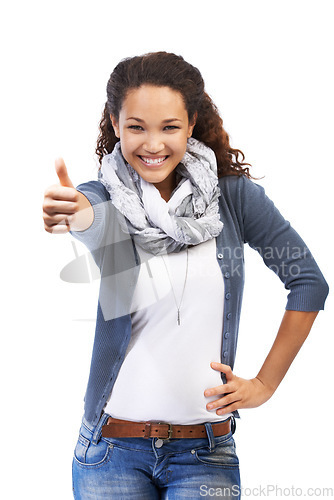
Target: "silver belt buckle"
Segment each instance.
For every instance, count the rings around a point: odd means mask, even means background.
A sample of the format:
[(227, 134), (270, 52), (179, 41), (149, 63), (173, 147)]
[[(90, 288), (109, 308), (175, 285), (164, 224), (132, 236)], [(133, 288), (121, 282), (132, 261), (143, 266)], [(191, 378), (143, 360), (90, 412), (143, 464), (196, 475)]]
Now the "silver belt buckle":
[(173, 431), (172, 426), (172, 424), (165, 422), (158, 422), (158, 424), (163, 425), (168, 425), (168, 436), (167, 438), (163, 438), (164, 441), (167, 440), (171, 439)]

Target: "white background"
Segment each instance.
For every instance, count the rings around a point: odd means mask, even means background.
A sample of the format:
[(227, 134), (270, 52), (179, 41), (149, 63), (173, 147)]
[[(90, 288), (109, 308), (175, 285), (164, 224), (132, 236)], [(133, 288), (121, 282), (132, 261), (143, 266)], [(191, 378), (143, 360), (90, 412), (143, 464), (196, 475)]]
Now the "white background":
[[(330, 1), (184, 1), (152, 2), (72, 1), (14, 1), (2, 9), (0, 30), (2, 53), (1, 102), (2, 246), (2, 303), (1, 352), (2, 488), (6, 489), (5, 499), (71, 500), (71, 460), (81, 419), (95, 325), (98, 284), (72, 284), (61, 281), (59, 275), (62, 268), (75, 257), (70, 235), (52, 235), (44, 231), (41, 207), (45, 188), (57, 181), (53, 161), (63, 155), (74, 185), (96, 178), (97, 163), (94, 154), (99, 121), (105, 100), (105, 87), (112, 69), (124, 57), (160, 50), (175, 52), (199, 68), (205, 80), (207, 90), (219, 108), (233, 147), (241, 149), (253, 167), (252, 171), (277, 206), (307, 243), (329, 283), (333, 287), (332, 231), (333, 197), (333, 31)], [(307, 341), (273, 398), (260, 408), (242, 411), (235, 438), (241, 466), (242, 482), (245, 488), (273, 485), (283, 488), (334, 487), (332, 478), (333, 420), (332, 388), (333, 340), (333, 302), (330, 294), (324, 312), (320, 313)], [(285, 307), (286, 291), (276, 276), (265, 267), (255, 251), (246, 249), (246, 283), (235, 373), (247, 379), (256, 375), (276, 334)], [(86, 249), (77, 243), (77, 252), (84, 253)]]

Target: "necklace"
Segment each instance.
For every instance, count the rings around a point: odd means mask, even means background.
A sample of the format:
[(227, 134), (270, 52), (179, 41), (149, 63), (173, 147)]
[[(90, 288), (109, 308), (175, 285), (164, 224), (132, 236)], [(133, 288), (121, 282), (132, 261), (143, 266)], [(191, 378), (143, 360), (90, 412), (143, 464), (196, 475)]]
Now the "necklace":
[(177, 302), (175, 293), (172, 282), (170, 277), (169, 272), (164, 259), (162, 255), (161, 256), (165, 266), (168, 276), (172, 290), (177, 310), (177, 322), (179, 326), (180, 324), (181, 319), (180, 314), (180, 310), (184, 294), (188, 271), (188, 248), (187, 246), (186, 253), (187, 257), (186, 270), (185, 277), (182, 294), (181, 297), (179, 304)]

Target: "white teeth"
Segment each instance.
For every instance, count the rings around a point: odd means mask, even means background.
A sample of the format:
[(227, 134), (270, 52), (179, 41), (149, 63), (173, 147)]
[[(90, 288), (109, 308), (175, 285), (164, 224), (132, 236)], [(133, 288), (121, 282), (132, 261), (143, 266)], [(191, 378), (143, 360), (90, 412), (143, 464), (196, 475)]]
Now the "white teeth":
[(146, 158), (141, 156), (141, 158), (145, 163), (150, 164), (158, 164), (163, 162), (167, 157), (167, 156), (160, 158), (154, 159), (150, 158)]

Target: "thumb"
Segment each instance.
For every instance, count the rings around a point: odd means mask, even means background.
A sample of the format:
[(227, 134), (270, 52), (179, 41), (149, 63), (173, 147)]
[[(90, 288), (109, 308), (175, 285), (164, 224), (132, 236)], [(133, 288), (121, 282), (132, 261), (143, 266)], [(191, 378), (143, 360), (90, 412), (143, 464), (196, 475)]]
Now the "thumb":
[(62, 158), (58, 158), (55, 162), (56, 173), (57, 173), (60, 183), (63, 186), (70, 187), (74, 188), (74, 187), (68, 175), (67, 169), (63, 159)]

